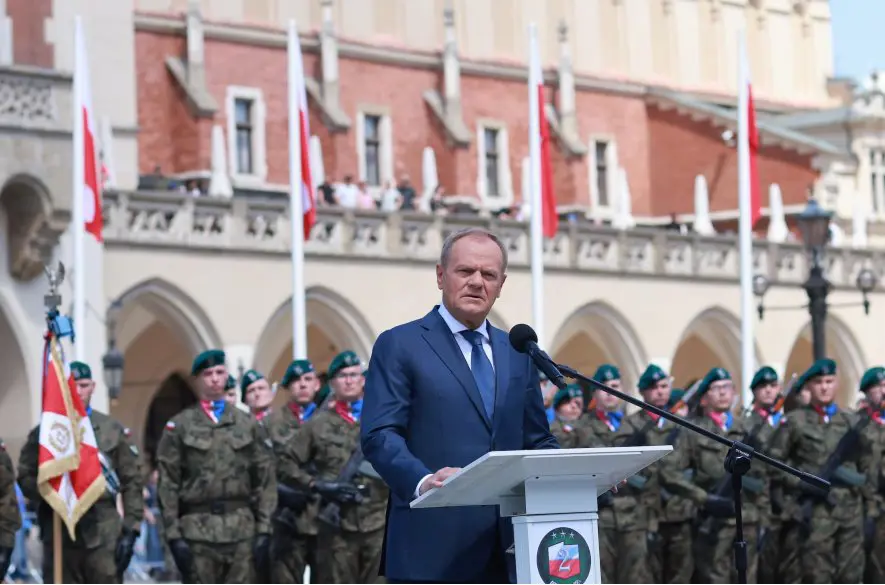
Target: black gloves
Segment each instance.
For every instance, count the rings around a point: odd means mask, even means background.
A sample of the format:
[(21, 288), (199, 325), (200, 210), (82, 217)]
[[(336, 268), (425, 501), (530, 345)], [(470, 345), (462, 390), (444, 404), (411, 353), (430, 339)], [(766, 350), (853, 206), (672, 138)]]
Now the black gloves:
[(731, 498), (727, 498), (713, 494), (709, 494), (704, 504), (704, 509), (706, 513), (713, 517), (722, 518), (729, 518), (735, 516), (734, 504)]
[(11, 561), (11, 557), (13, 552), (13, 548), (4, 547), (0, 547), (0, 582), (5, 582), (5, 577)]
[(181, 574), (183, 582), (189, 582), (193, 561), (192, 554), (188, 544), (184, 539), (179, 538), (168, 541), (172, 556), (178, 569)]
[(115, 562), (118, 576), (122, 577), (129, 565), (134, 552), (134, 548), (138, 533), (128, 528), (123, 528), (122, 532), (117, 542), (115, 554)]
[(288, 508), (296, 512), (300, 512), (306, 508), (312, 496), (301, 490), (282, 483), (277, 483), (278, 497), (278, 506)]
[(876, 520), (867, 516), (864, 520), (863, 535), (864, 533), (864, 545), (865, 549), (868, 553), (872, 551), (876, 530)]
[(342, 504), (358, 503), (362, 501), (362, 494), (357, 487), (348, 482), (316, 480), (312, 489), (322, 496), (325, 500)]
[(253, 546), (253, 559), (258, 576), (269, 577), (271, 564), (270, 560), (271, 540), (269, 534), (258, 534), (254, 537)]
[(657, 532), (652, 532), (650, 530), (647, 534), (647, 549), (649, 553), (653, 554), (657, 553), (661, 545), (662, 540), (660, 536)]

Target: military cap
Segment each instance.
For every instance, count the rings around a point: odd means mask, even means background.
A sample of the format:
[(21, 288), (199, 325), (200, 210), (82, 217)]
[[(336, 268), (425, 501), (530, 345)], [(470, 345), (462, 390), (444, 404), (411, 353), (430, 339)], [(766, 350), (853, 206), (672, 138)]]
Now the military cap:
[(252, 368), (244, 373), (240, 385), (241, 390), (245, 393), (246, 389), (253, 383), (257, 381), (265, 378), (265, 376)]
[(837, 372), (836, 362), (829, 358), (821, 358), (823, 359), (816, 360), (808, 370), (803, 374), (804, 382), (807, 382), (816, 377), (828, 375), (835, 375)]
[(90, 366), (83, 362), (79, 361), (74, 361), (70, 363), (70, 370), (74, 380), (92, 380), (92, 372)]
[(616, 366), (608, 364), (602, 364), (596, 371), (593, 377), (596, 380), (603, 383), (621, 379), (621, 374)]
[(583, 397), (583, 392), (580, 386), (576, 384), (570, 384), (563, 389), (559, 389), (554, 396), (553, 403), (554, 410), (557, 408), (563, 403), (574, 398)]
[(732, 378), (729, 372), (723, 368), (712, 368), (701, 382), (698, 388), (698, 395), (703, 395), (714, 382), (725, 380), (731, 380)]
[(347, 367), (362, 366), (361, 360), (356, 353), (350, 350), (346, 350), (338, 354), (330, 363), (327, 373), (330, 379), (335, 376), (337, 372)]
[(637, 385), (639, 390), (647, 390), (655, 387), (660, 380), (666, 379), (667, 375), (662, 368), (654, 364), (650, 364), (642, 374)]
[(224, 389), (226, 390), (235, 389), (237, 386), (237, 382), (235, 377), (231, 375), (228, 375), (227, 381), (226, 381)]
[(769, 366), (764, 366), (755, 373), (750, 384), (750, 389), (755, 391), (758, 387), (769, 384), (776, 383), (779, 379), (775, 370)]
[(206, 369), (225, 364), (226, 360), (226, 356), (224, 351), (217, 349), (211, 349), (203, 352), (196, 356), (192, 364), (191, 374), (195, 376)]
[(280, 383), (284, 387), (288, 387), (289, 384), (298, 379), (305, 374), (315, 371), (313, 364), (308, 359), (299, 359), (290, 363)]
[(670, 396), (668, 400), (667, 407), (672, 408), (681, 401), (687, 392), (683, 389), (675, 388), (671, 390)]
[(862, 392), (866, 392), (871, 388), (881, 383), (885, 382), (885, 368), (879, 366), (868, 369), (864, 374), (860, 382), (859, 390)]

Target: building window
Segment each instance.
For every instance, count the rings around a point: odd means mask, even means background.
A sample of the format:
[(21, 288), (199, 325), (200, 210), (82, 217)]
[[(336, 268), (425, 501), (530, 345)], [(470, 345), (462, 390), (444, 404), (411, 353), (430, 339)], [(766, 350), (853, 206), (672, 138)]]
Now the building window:
[(606, 141), (595, 141), (594, 150), (595, 185), (597, 196), (597, 204), (601, 207), (608, 207), (610, 203), (609, 190), (609, 168), (608, 164), (610, 144)]
[(364, 115), (364, 151), (365, 179), (368, 185), (375, 186), (381, 186), (381, 143), (382, 145), (381, 133), (382, 117), (377, 115)]
[(484, 143), (485, 147), (484, 160), (485, 179), (486, 185), (486, 195), (490, 197), (501, 197), (499, 181), (500, 175), (499, 134), (499, 130), (492, 128), (484, 128)]
[(242, 174), (254, 174), (253, 155), (253, 101), (249, 99), (237, 98), (234, 103), (235, 117), (236, 147), (236, 172)]
[(266, 110), (261, 89), (231, 86), (227, 88), (226, 105), (228, 164), (234, 184), (262, 185), (267, 177), (265, 130)]
[(871, 198), (872, 210), (875, 215), (879, 215), (885, 212), (885, 150), (881, 149), (872, 149), (870, 152), (870, 166)]

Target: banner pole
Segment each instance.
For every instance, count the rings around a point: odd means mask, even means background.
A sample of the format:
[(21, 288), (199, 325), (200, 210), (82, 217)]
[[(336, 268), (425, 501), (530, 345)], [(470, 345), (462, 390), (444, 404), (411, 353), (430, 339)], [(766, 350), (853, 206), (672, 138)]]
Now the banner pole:
[(63, 575), (62, 568), (62, 528), (60, 515), (54, 511), (53, 516), (53, 577), (55, 585), (59, 585), (63, 583), (62, 576)]

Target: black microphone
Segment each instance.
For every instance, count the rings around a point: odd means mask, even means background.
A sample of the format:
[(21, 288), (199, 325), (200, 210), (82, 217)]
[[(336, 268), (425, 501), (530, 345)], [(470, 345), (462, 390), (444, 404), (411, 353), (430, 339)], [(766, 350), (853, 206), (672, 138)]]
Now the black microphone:
[(566, 387), (567, 383), (563, 375), (556, 366), (555, 363), (537, 344), (538, 338), (536, 333), (529, 325), (523, 324), (517, 324), (509, 331), (509, 338), (511, 345), (517, 352), (528, 354), (537, 367), (543, 372), (554, 385), (561, 389)]

